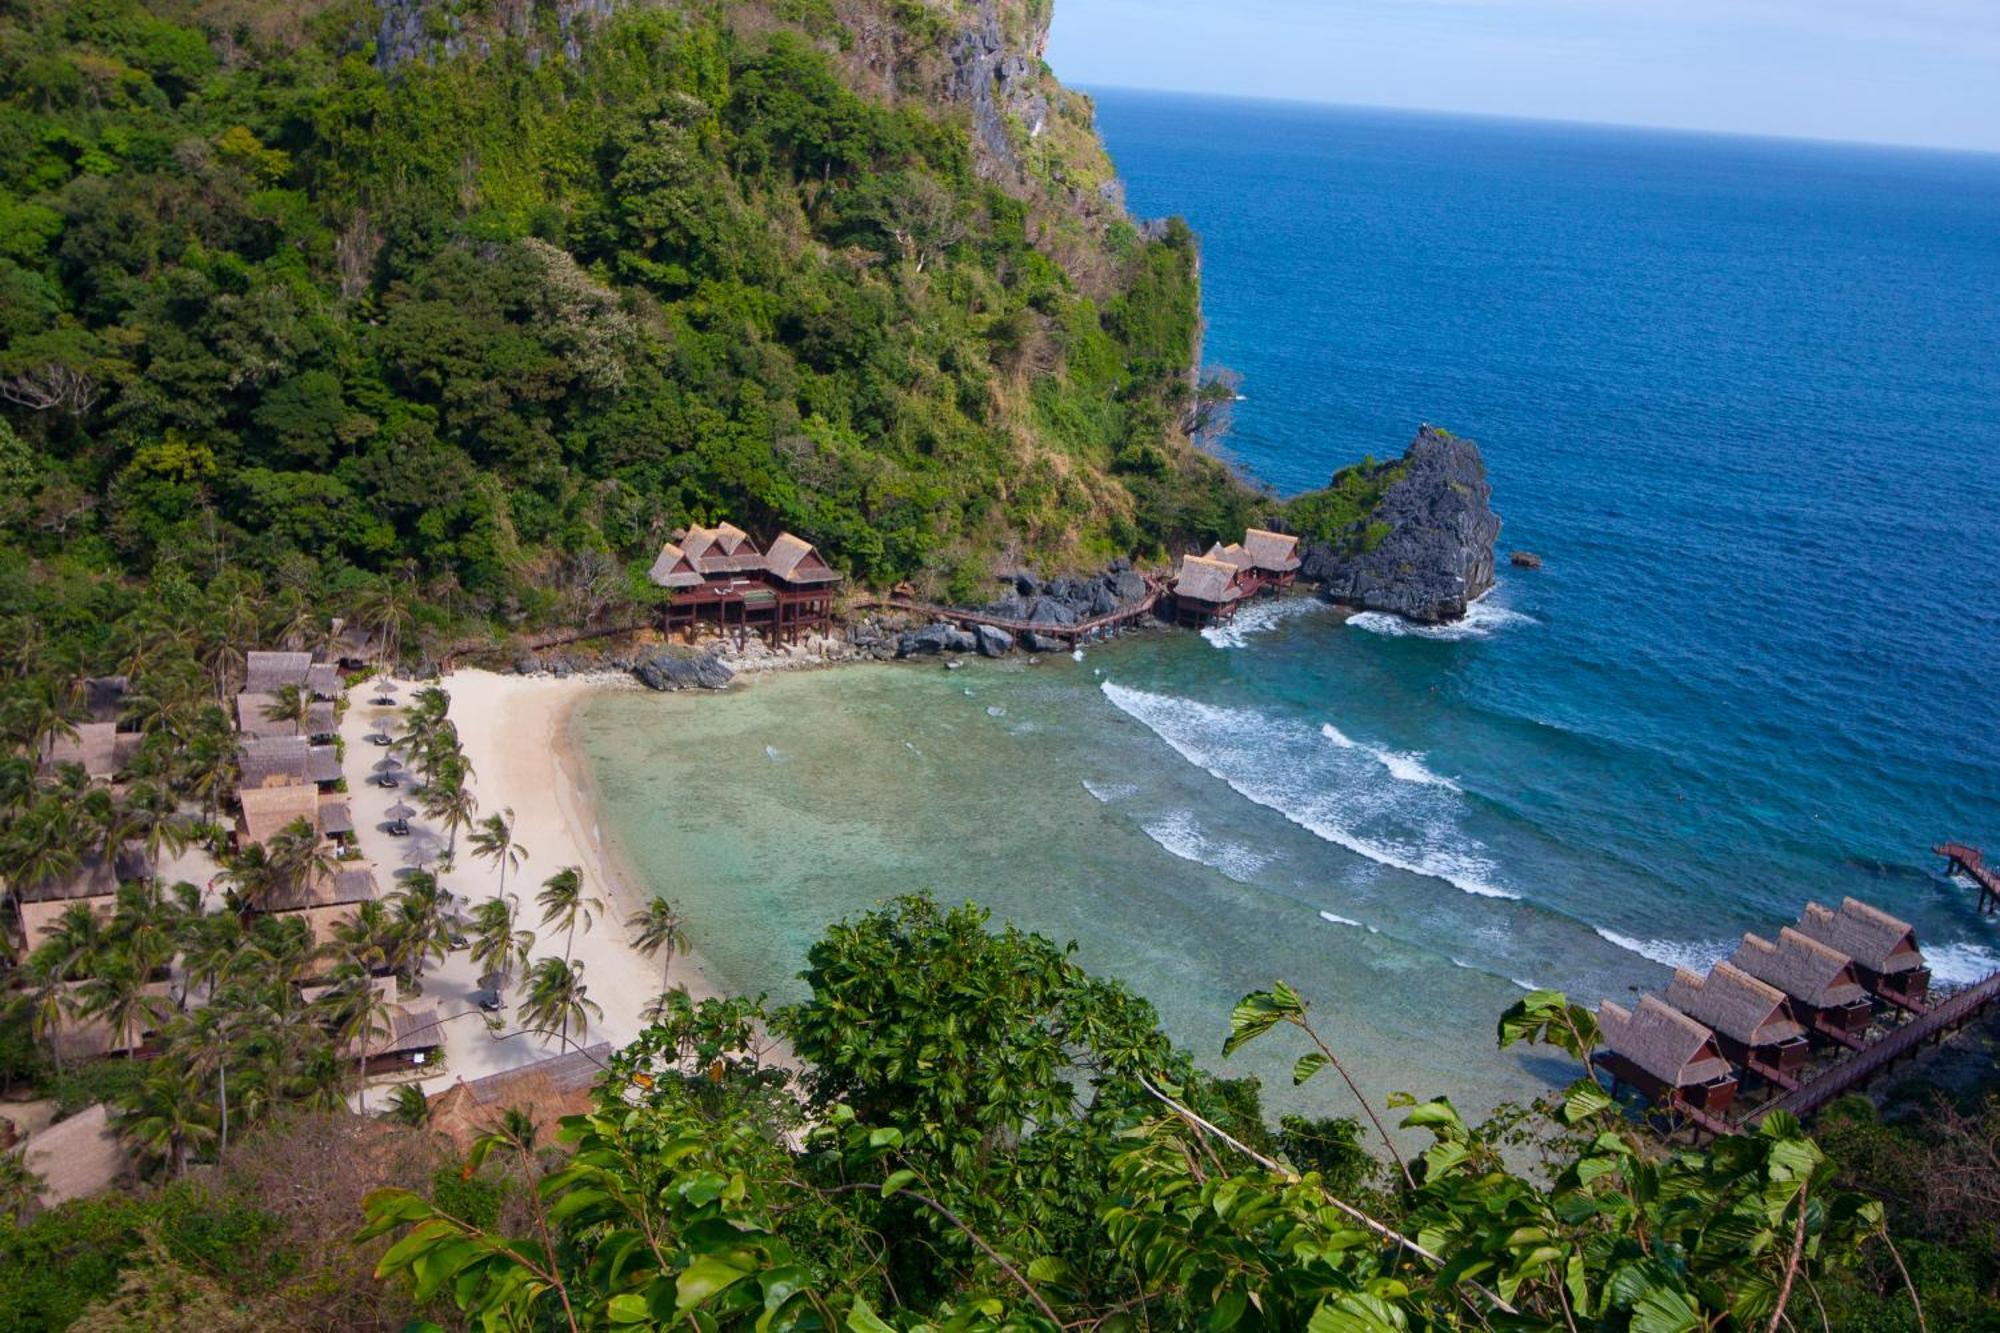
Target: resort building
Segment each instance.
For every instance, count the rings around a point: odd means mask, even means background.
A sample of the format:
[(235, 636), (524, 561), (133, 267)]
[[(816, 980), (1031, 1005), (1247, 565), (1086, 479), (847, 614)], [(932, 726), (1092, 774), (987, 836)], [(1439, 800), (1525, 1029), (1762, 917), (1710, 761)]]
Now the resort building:
[(73, 903), (84, 902), (99, 918), (110, 918), (119, 884), (151, 879), (155, 871), (140, 843), (132, 842), (124, 844), (110, 861), (97, 852), (85, 853), (72, 873), (27, 884), (10, 884), (8, 891), (16, 912), (25, 956), (45, 940), (59, 918)]
[(602, 1043), (468, 1082), (462, 1079), (429, 1099), (431, 1129), (447, 1138), (461, 1151), (468, 1150), (476, 1139), (496, 1129), (509, 1109), (522, 1111), (548, 1135), (564, 1116), (584, 1114), (593, 1108), (592, 1090), (612, 1052), (610, 1043)]
[(344, 777), (338, 747), (332, 744), (314, 745), (305, 736), (288, 736), (244, 739), (239, 746), (239, 789), (251, 789), (285, 786), (314, 786), (325, 792), (341, 782)]
[(72, 1116), (56, 1122), (29, 1136), (22, 1151), (22, 1163), (41, 1180), (38, 1202), (44, 1209), (108, 1190), (129, 1173), (131, 1163), (122, 1137), (110, 1122), (108, 1105), (99, 1102)]
[(1927, 1008), (1926, 999), (1931, 976), (1911, 925), (1851, 896), (1845, 899), (1837, 912), (1809, 901), (1796, 926), (1797, 932), (1845, 955), (1853, 962), (1858, 981), (1875, 996), (1906, 1010), (1921, 1013)]
[(1296, 536), (1254, 528), (1247, 529), (1242, 545), (1261, 584), (1264, 588), (1281, 589), (1291, 586), (1301, 565)]
[(53, 775), (62, 765), (80, 765), (92, 780), (110, 782), (124, 771), (136, 754), (144, 737), (135, 730), (124, 730), (121, 721), (128, 689), (127, 677), (118, 676), (84, 678), (81, 689), (84, 718), (74, 725), (75, 736), (57, 735), (44, 742), (38, 766), (43, 777)]
[(1183, 557), (1171, 585), (1174, 623), (1196, 627), (1227, 621), (1233, 617), (1240, 602), (1255, 592), (1254, 579), (1248, 568), (1226, 559), (1191, 556)]
[(1793, 1003), (1794, 1013), (1808, 1029), (1855, 1048), (1873, 1019), (1873, 1004), (1847, 956), (1788, 927), (1781, 930), (1776, 943), (1746, 933), (1729, 964), (1783, 992)]
[[(314, 664), (310, 652), (254, 651), (246, 654), (245, 686), (235, 699), (238, 734), (250, 740), (302, 735), (311, 739), (330, 739), (338, 728), (335, 702), (343, 689), (338, 667), (331, 662)], [(302, 718), (277, 717), (286, 690), (297, 689), (308, 697)]]
[(275, 915), (298, 913), (306, 920), (315, 944), (321, 945), (333, 942), (336, 927), (353, 919), (360, 904), (380, 896), (373, 865), (364, 861), (339, 862), (331, 873), (315, 875), (299, 885), (273, 893), (258, 906), (261, 911)]
[(772, 645), (798, 642), (803, 634), (830, 630), (833, 593), (842, 580), (811, 544), (788, 532), (782, 533), (762, 552), (744, 530), (726, 522), (714, 528), (693, 527), (676, 533), (662, 548), (648, 575), (650, 582), (670, 592), (661, 627), (669, 632), (682, 629), (692, 641), (698, 624), (712, 624), (724, 635), (733, 633), (740, 643), (754, 632)]
[(1610, 1052), (1596, 1055), (1593, 1060), (1611, 1074), (1613, 1081), (1637, 1088), (1656, 1105), (1712, 1117), (1724, 1114), (1733, 1102), (1738, 1081), (1732, 1066), (1722, 1055), (1711, 1030), (1650, 995), (1643, 997), (1632, 1011), (1607, 1000), (1599, 1008), (1599, 1026)]
[(1793, 1089), (1810, 1053), (1803, 1026), (1794, 1018), (1785, 994), (1726, 962), (1717, 962), (1705, 978), (1684, 968), (1677, 969), (1665, 999), (1668, 1005), (1711, 1029), (1723, 1057), (1788, 1089)]

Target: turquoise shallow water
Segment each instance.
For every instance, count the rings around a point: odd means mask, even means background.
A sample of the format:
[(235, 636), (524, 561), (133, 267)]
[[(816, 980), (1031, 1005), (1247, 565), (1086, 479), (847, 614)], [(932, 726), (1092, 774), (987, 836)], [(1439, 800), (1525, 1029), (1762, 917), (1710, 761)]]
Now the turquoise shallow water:
[(1215, 1051), (1234, 998), (1278, 975), (1320, 1000), (1374, 1088), (1454, 1092), (1475, 1105), (1528, 1090), (1555, 1072), (1492, 1052), (1491, 1019), (1525, 983), (1561, 985), (1587, 1001), (1665, 983), (1671, 962), (1707, 963), (1746, 929), (1772, 933), (1809, 898), (1865, 897), (1914, 920), (1942, 979), (1966, 981), (2000, 964), (2000, 935), (1925, 851), (1946, 836), (2000, 848), (2000, 569), (1989, 553), (2000, 453), (2000, 160), (1105, 93), (1102, 124), (1139, 213), (1185, 212), (1204, 238), (1209, 359), (1246, 375), (1232, 451), (1250, 471), (1287, 491), (1318, 483), (1345, 461), (1398, 450), (1421, 419), (1480, 439), (1507, 527), (1502, 543), (1542, 552), (1546, 570), (1511, 575), (1466, 625), (1420, 634), (1375, 616), (1344, 623), (1307, 602), (1261, 604), (1229, 635), (1150, 634), (1093, 650), (1084, 663), (865, 670), (768, 681), (726, 698), (604, 697), (578, 717), (613, 833), (654, 885), (687, 903), (704, 953), (739, 985), (789, 994), (805, 945), (831, 918), (921, 886), (1081, 945), (1086, 962), (1134, 981), (1196, 1050)]

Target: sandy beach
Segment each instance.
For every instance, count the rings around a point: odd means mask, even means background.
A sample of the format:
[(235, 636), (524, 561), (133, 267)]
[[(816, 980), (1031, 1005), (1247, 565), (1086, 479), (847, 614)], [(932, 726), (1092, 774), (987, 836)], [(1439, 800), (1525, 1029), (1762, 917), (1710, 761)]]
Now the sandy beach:
[[(535, 932), (534, 958), (563, 952), (563, 936), (542, 926), (534, 898), (544, 879), (566, 865), (581, 866), (589, 890), (606, 908), (575, 935), (571, 957), (581, 965), (590, 998), (603, 1009), (603, 1018), (591, 1023), (586, 1042), (629, 1043), (642, 1029), (641, 1010), (661, 989), (661, 964), (633, 948), (624, 921), (651, 897), (650, 888), (630, 881), (607, 853), (588, 798), (587, 779), (571, 758), (564, 738), (568, 714), (592, 692), (639, 688), (622, 676), (528, 677), (461, 669), (440, 682), (451, 696), (450, 714), (473, 767), (479, 819), (509, 808), (527, 860), (507, 877), (506, 891), (520, 900), (522, 924)], [(381, 890), (391, 892), (397, 879), (434, 861), (448, 842), (446, 834), (424, 815), (411, 819), (409, 837), (390, 836), (387, 808), (407, 795), (403, 788), (384, 788), (370, 779), (383, 750), (364, 738), (385, 720), (395, 732), (402, 709), (375, 705), (373, 685), (357, 685), (342, 727), (352, 812), (362, 853), (376, 865)], [(425, 971), (421, 1004), (436, 1005), (444, 1032), (445, 1068), (423, 1082), (427, 1093), (561, 1052), (560, 1040), (520, 1033), (515, 1011), (519, 986), (508, 989), (501, 1032), (492, 1032), (476, 1004), (477, 969), (462, 952)], [(465, 911), (500, 890), (498, 868), (472, 857), (461, 833), (455, 866), (441, 881)], [(672, 960), (670, 979), (699, 999), (718, 993), (697, 953), (680, 952)], [(407, 699), (416, 687), (403, 681), (397, 698)]]

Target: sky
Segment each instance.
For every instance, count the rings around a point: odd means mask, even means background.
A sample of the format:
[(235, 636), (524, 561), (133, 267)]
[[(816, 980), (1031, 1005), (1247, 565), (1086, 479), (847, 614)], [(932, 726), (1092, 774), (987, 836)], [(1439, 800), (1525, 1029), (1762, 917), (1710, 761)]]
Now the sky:
[(1127, 87), (1825, 139), (2000, 151), (2000, 0), (1057, 0), (1048, 60), (1065, 83), (1083, 87)]

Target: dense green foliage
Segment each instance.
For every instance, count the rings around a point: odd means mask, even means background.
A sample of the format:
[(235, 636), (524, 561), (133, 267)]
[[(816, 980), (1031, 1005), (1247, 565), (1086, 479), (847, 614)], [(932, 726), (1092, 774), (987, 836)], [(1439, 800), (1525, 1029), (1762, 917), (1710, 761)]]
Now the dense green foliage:
[[(14, 0), (0, 7), (0, 585), (10, 609), (88, 614), (98, 571), (184, 571), (204, 579), (228, 564), (338, 607), (390, 571), (412, 573), (431, 603), (463, 618), (579, 618), (629, 594), (625, 576), (678, 523), (729, 516), (759, 531), (793, 527), (857, 576), (878, 583), (977, 564), (1002, 547), (1064, 562), (1203, 539), (1240, 522), (1248, 496), (1180, 437), (1199, 315), (1193, 237), (1177, 223), (1151, 242), (1122, 222), (1103, 230), (1075, 279), (1030, 234), (1078, 247), (1077, 235), (979, 175), (963, 110), (909, 96), (892, 104), (851, 91), (839, 56), (853, 36), (818, 4), (703, 3), (622, 11), (569, 50), (551, 26), (518, 37), (481, 29), (491, 52), (384, 66), (365, 2), (260, 7), (213, 0)], [(919, 5), (888, 4), (890, 24), (945, 21)], [(31, 567), (46, 599), (19, 587)]]
[(1373, 549), (1387, 534), (1386, 526), (1372, 521), (1382, 496), (1404, 475), (1406, 467), (1400, 460), (1379, 464), (1371, 457), (1337, 472), (1326, 488), (1297, 496), (1286, 504), (1286, 521), (1307, 544), (1325, 546), (1342, 553), (1357, 553)]

